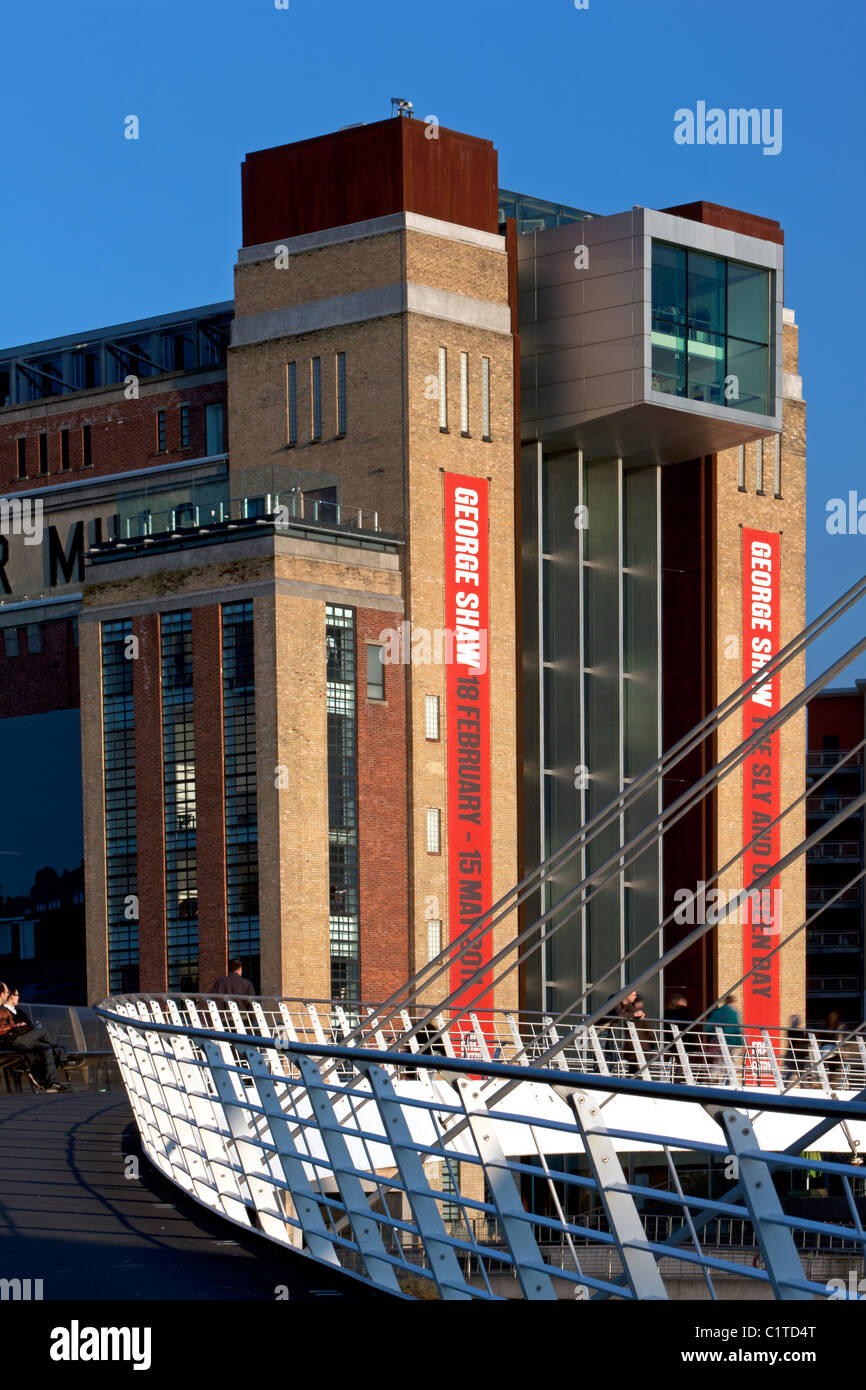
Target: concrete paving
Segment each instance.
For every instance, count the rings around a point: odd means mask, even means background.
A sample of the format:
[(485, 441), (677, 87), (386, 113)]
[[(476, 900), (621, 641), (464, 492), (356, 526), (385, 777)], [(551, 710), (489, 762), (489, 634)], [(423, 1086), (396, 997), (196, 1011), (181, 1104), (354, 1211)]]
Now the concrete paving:
[(116, 1091), (104, 1094), (0, 1095), (0, 1279), (41, 1279), (44, 1300), (275, 1300), (277, 1286), (286, 1286), (290, 1300), (328, 1301), (380, 1297), (358, 1282), (285, 1250), (206, 1211), (164, 1179), (140, 1154), (136, 1129), (124, 1094)]

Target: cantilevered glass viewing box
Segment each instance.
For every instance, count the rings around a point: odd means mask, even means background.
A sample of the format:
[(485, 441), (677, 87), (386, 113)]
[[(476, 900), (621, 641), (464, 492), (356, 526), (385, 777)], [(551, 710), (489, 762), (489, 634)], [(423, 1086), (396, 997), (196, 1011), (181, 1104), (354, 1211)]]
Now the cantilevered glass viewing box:
[(518, 239), (521, 353), (522, 438), (543, 440), (546, 453), (581, 447), (586, 459), (611, 456), (663, 464), (711, 453), (781, 430), (782, 247), (775, 242), (650, 209), (636, 208), (629, 212), (536, 231)]

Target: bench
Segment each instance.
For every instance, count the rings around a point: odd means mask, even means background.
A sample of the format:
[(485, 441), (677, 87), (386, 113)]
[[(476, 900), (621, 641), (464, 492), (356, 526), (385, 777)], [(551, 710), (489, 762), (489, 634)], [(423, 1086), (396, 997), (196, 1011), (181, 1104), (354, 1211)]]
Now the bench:
[[(22, 1091), (22, 1080), (27, 1080), (31, 1091), (35, 1088), (29, 1081), (28, 1073), (29, 1069), (27, 1056), (14, 1050), (0, 1050), (0, 1074), (7, 1093)], [(96, 1066), (96, 1080), (98, 1081), (100, 1067), (110, 1062), (115, 1057), (111, 1049), (74, 1054), (70, 1064), (58, 1067), (59, 1072), (69, 1080), (69, 1073), (86, 1075), (89, 1081), (91, 1067)]]

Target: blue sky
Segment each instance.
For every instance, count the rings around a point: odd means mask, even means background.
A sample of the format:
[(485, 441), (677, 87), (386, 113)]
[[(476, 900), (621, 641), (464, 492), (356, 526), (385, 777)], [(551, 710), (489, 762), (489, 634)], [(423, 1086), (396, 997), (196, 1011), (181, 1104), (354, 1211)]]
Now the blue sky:
[[(810, 617), (866, 570), (866, 537), (827, 535), (826, 501), (855, 489), (866, 499), (858, 424), (863, 393), (858, 340), (864, 313), (864, 264), (858, 241), (864, 220), (862, 73), (866, 10), (850, 1), (691, 0), (590, 0), (586, 11), (567, 0), (293, 0), (288, 11), (263, 0), (6, 0), (2, 6), (5, 56), (0, 112), (7, 137), (0, 250), (5, 271), (0, 299), (0, 344), (9, 345), (232, 297), (233, 260), (240, 241), (240, 163), (245, 152), (388, 116), (392, 94), (411, 98), (418, 114), (493, 140), (499, 150), (501, 185), (609, 213), (640, 204), (657, 207), (703, 198), (779, 219), (788, 239), (786, 298), (801, 325), (801, 367), (809, 410), (808, 593)], [(783, 151), (766, 157), (758, 147), (683, 147), (673, 143), (673, 112), (703, 99), (709, 105), (783, 109)], [(140, 140), (123, 139), (124, 117), (139, 116)], [(863, 620), (846, 624), (847, 646), (859, 636)], [(862, 659), (845, 679), (866, 674)]]

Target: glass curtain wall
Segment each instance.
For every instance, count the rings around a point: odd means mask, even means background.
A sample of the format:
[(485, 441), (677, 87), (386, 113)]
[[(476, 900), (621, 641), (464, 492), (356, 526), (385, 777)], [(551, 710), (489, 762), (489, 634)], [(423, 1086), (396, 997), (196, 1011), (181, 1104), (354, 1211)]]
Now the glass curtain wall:
[(652, 389), (679, 396), (765, 415), (773, 413), (771, 333), (771, 294), (774, 279), (768, 270), (653, 241), (652, 256)]
[[(618, 459), (583, 464), (579, 452), (546, 457), (529, 448), (524, 451), (524, 695), (526, 743), (525, 812), (527, 869), (563, 845), (660, 755), (659, 615), (659, 470), (656, 466), (625, 468)], [(654, 842), (626, 872), (617, 872), (581, 912), (568, 905), (553, 920), (566, 919), (544, 952), (543, 977), (527, 972), (528, 1005), (560, 1011), (583, 989), (596, 984), (589, 1002), (597, 1006), (625, 980), (615, 963), (660, 922), (660, 850)], [(599, 868), (658, 813), (661, 794), (653, 790), (545, 879), (537, 908), (553, 910), (585, 875)], [(628, 974), (659, 954), (655, 944), (642, 952)], [(658, 997), (645, 990), (647, 1011), (657, 1010)]]

